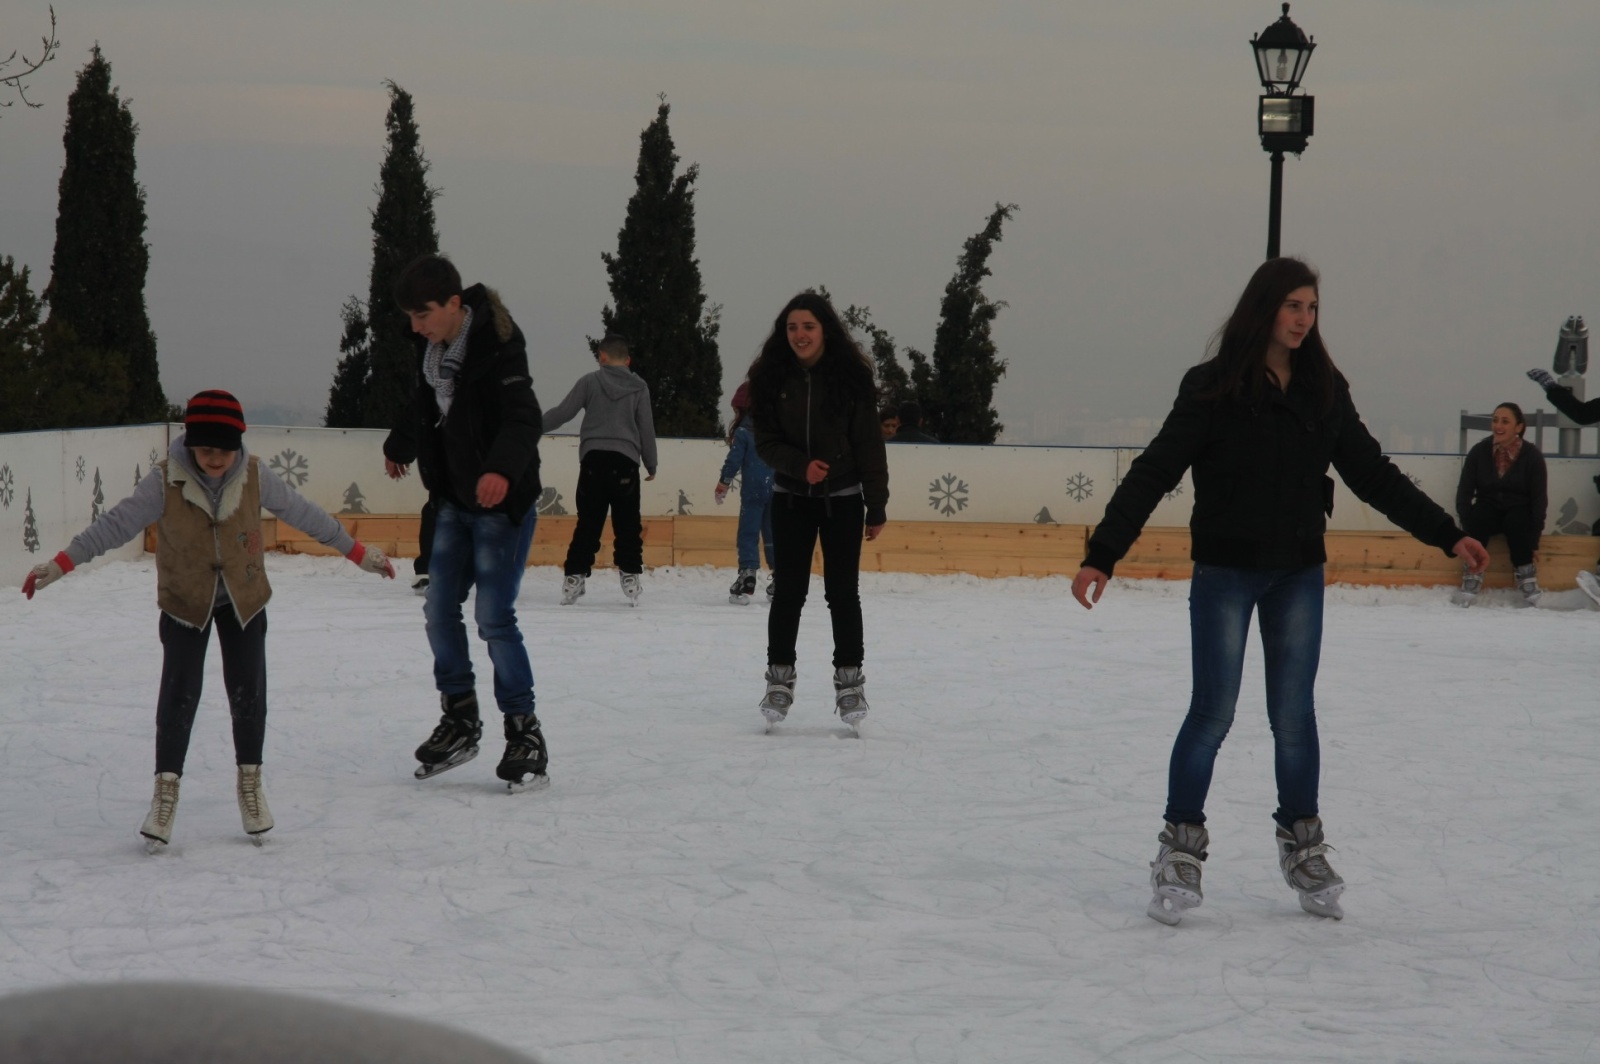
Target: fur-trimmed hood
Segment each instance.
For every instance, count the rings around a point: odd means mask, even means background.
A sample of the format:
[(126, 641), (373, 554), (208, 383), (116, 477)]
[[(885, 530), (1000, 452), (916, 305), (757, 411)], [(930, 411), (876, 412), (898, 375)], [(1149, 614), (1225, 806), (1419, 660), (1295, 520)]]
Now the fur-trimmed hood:
[(476, 284), (463, 291), (463, 302), (473, 306), (483, 303), (487, 305), (495, 335), (501, 343), (508, 342), (512, 337), (516, 325), (503, 303), (498, 291), (481, 284)]

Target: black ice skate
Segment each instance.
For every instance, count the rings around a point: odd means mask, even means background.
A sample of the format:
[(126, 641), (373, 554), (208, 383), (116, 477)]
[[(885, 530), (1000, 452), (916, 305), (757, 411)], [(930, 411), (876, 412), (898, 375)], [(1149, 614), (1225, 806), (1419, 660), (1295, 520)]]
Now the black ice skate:
[(481, 736), (481, 724), (475, 692), (453, 695), (441, 695), (442, 718), (428, 740), (416, 749), (415, 756), (420, 764), (414, 775), (419, 779), (426, 779), (444, 772), (476, 757), (479, 751), (478, 743)]
[(736, 578), (729, 590), (729, 600), (731, 604), (745, 605), (749, 604), (756, 591), (758, 572), (753, 569), (740, 569)]
[(504, 718), (504, 732), (507, 743), (504, 755), (496, 770), (497, 777), (507, 782), (508, 790), (541, 789), (549, 784), (547, 773), (548, 757), (547, 749), (536, 714), (530, 712), (525, 714), (506, 714)]

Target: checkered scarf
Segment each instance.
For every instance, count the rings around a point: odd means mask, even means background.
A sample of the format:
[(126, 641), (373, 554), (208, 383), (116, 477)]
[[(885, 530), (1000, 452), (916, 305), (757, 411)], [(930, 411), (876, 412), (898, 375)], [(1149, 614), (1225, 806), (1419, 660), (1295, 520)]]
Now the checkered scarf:
[(452, 401), (456, 375), (463, 363), (472, 322), (472, 309), (466, 307), (461, 329), (453, 342), (447, 345), (440, 343), (430, 343), (425, 352), (423, 371), (425, 379), (435, 392), (441, 416), (447, 415)]

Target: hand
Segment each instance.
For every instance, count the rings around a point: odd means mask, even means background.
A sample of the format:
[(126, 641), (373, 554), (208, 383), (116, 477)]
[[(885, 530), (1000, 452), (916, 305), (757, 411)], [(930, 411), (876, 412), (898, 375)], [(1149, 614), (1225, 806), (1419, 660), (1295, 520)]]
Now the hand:
[(363, 545), (360, 541), (356, 542), (346, 557), (365, 571), (385, 576), (389, 579), (395, 579), (395, 571), (385, 552), (380, 549)]
[(819, 459), (810, 462), (806, 468), (805, 477), (807, 483), (815, 485), (822, 482), (827, 476), (829, 469), (829, 464)]
[(714, 496), (715, 502), (719, 505), (723, 504), (731, 486), (719, 481), (714, 490)]
[[(1092, 609), (1094, 604), (1100, 600), (1109, 579), (1108, 574), (1089, 566), (1082, 566), (1075, 577), (1072, 586), (1072, 595), (1087, 609)], [(1092, 587), (1092, 595), (1088, 594)]]
[(71, 559), (62, 550), (52, 560), (34, 567), (25, 580), (21, 590), (30, 601), (35, 591), (44, 588), (75, 568)]
[(1540, 368), (1535, 368), (1527, 371), (1527, 376), (1547, 390), (1557, 385), (1557, 380), (1550, 371)]
[(476, 489), (476, 499), (479, 505), (485, 508), (491, 508), (500, 504), (505, 499), (510, 487), (509, 481), (502, 475), (495, 473), (486, 473), (481, 476)]
[(407, 475), (409, 470), (409, 464), (400, 464), (386, 458), (385, 461), (385, 468), (386, 474), (390, 479), (397, 480)]
[(885, 524), (865, 526), (865, 539), (869, 541), (875, 540), (883, 531)]
[(650, 473), (644, 478), (646, 482), (647, 481), (654, 481), (656, 474), (654, 473)]
[(1463, 561), (1467, 566), (1469, 572), (1475, 574), (1482, 573), (1487, 567), (1489, 563), (1489, 556), (1486, 550), (1480, 542), (1470, 537), (1463, 537), (1452, 546), (1452, 553)]

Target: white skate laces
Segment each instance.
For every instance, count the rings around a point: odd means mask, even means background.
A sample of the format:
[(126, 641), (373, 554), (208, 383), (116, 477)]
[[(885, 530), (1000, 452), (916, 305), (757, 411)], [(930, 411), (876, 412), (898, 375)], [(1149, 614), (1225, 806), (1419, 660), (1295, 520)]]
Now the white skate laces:
[(1157, 860), (1150, 862), (1152, 898), (1147, 908), (1147, 916), (1170, 926), (1177, 924), (1186, 910), (1199, 906), (1202, 901), (1201, 878), (1201, 863), (1206, 859), (1210, 836), (1202, 824), (1169, 824), (1158, 835), (1159, 846)]
[(273, 828), (274, 822), (262, 786), (261, 765), (238, 765), (237, 794), (243, 828), (257, 846), (262, 845), (262, 835)]

